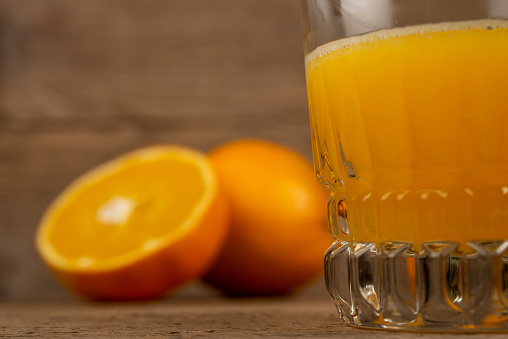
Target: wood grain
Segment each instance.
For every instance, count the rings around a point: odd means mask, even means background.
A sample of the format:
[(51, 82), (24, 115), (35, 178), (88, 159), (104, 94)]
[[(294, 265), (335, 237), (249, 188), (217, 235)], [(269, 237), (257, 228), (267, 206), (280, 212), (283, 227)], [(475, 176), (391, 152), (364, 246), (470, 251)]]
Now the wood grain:
[(227, 140), (248, 137), (264, 138), (290, 146), (310, 158), (310, 139), (304, 77), (299, 6), (294, 0), (261, 1), (253, 0), (143, 0), (80, 1), (62, 0), (0, 0), (0, 300), (42, 300), (68, 297), (38, 259), (33, 246), (35, 228), (45, 208), (70, 181), (94, 166), (126, 151), (152, 143), (178, 143), (206, 151)]
[(241, 300), (209, 300), (175, 302), (170, 304), (164, 303), (111, 305), (77, 304), (10, 304), (0, 307), (0, 337), (40, 337), (63, 338), (88, 337), (95, 338), (128, 338), (136, 337), (165, 338), (169, 337), (182, 338), (255, 338), (259, 337), (280, 338), (354, 338), (361, 339), (374, 337), (384, 339), (416, 338), (429, 339), (441, 338), (462, 339), (483, 339), (506, 338), (506, 334), (412, 334), (400, 332), (363, 330), (346, 326), (339, 322), (334, 308), (329, 300), (301, 299)]

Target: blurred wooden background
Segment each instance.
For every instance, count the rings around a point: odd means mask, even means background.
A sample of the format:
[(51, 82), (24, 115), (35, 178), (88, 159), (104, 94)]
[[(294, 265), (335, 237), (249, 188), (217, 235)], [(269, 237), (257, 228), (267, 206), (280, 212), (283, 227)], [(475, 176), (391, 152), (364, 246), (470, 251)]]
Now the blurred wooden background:
[(296, 149), (310, 159), (311, 155), (303, 61), (299, 3), (294, 0), (261, 1), (257, 0), (91, 0), (83, 1), (61, 0), (0, 0), (0, 300), (55, 300), (69, 297), (39, 260), (33, 246), (35, 228), (45, 208), (71, 180), (94, 166), (131, 149), (154, 143), (179, 143), (207, 151), (225, 141), (245, 137), (256, 137), (272, 140)]

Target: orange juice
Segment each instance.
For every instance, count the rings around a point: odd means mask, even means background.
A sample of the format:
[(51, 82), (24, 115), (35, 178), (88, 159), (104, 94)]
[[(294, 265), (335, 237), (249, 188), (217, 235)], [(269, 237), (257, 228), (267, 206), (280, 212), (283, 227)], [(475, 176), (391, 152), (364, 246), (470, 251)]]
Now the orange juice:
[(483, 20), (466, 22), (426, 25), (382, 31), (335, 41), (319, 47), (305, 58), (315, 164), (318, 177), (332, 195), (330, 208), (346, 219), (346, 226), (331, 232), (339, 239), (365, 242), (406, 241), (416, 243), (445, 240), (463, 243), (471, 240), (494, 239), (508, 239), (508, 22), (499, 20)]

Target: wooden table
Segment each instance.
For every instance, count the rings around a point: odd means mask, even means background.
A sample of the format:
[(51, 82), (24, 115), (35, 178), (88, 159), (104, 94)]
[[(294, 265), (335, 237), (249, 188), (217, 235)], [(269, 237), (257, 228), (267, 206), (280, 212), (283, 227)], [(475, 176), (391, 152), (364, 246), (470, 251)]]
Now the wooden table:
[(506, 338), (507, 334), (411, 334), (400, 332), (391, 332), (363, 330), (345, 326), (339, 322), (336, 311), (330, 300), (323, 298), (299, 298), (292, 297), (271, 299), (233, 299), (217, 298), (168, 300), (163, 302), (131, 304), (93, 304), (77, 302), (71, 303), (17, 303), (0, 305), (0, 337), (34, 337), (39, 336), (57, 338), (91, 337), (95, 338), (110, 337), (118, 338), (127, 337), (164, 337), (193, 338), (197, 337), (230, 338), (279, 337), (294, 338), (378, 338), (405, 338), (409, 336), (413, 338), (466, 338), (470, 339), (497, 338)]

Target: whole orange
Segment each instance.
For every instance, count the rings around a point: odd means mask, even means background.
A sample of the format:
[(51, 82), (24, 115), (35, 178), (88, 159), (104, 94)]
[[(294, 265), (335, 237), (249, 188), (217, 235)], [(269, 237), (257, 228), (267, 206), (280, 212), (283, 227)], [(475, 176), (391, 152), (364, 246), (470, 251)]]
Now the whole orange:
[(323, 269), (323, 256), (331, 241), (326, 225), (326, 210), (327, 194), (315, 179), (312, 167), (302, 156), (287, 148), (268, 142), (257, 140), (241, 140), (228, 143), (212, 151), (209, 155), (216, 169), (221, 187), (230, 198), (231, 222), (229, 234), (215, 263), (204, 279), (209, 284), (231, 295), (279, 295), (288, 293), (308, 282), (321, 273)]

